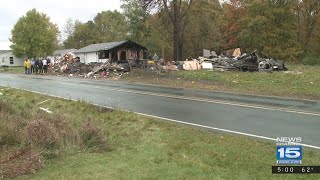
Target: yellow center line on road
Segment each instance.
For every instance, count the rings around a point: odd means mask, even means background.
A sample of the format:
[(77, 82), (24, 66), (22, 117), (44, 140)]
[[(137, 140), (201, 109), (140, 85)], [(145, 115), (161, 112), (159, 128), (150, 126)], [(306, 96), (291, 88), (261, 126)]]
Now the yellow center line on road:
[(158, 93), (151, 93), (142, 91), (132, 90), (128, 90), (117, 88), (104, 87), (100, 87), (92, 85), (86, 85), (76, 84), (69, 82), (63, 82), (55, 81), (55, 83), (70, 85), (74, 85), (83, 87), (87, 88), (91, 88), (104, 90), (108, 90), (121, 92), (138, 94), (143, 95), (154, 96), (168, 98), (172, 98), (177, 99), (194, 101), (210, 103), (227, 105), (248, 108), (258, 109), (269, 110), (285, 112), (290, 113), (302, 114), (305, 115), (320, 116), (320, 112), (305, 111), (301, 110), (286, 108), (275, 107), (258, 105), (253, 104), (237, 103), (229, 101), (216, 100), (193, 97), (190, 97), (173, 95)]
[[(178, 99), (194, 101), (211, 103), (227, 105), (234, 106), (249, 108), (260, 109), (267, 110), (280, 111), (290, 113), (294, 113), (299, 114), (316, 116), (320, 116), (320, 113), (307, 111), (303, 111), (294, 109), (284, 108), (279, 108), (264, 106), (250, 104), (238, 103), (231, 102), (227, 101), (215, 100), (205, 99), (193, 97), (179, 96), (166, 94), (156, 93), (152, 93), (140, 91), (132, 90), (127, 90), (118, 88), (114, 88), (102, 87), (85, 85), (77, 84), (77, 86), (81, 86), (81, 87), (98, 89), (105, 90), (109, 90), (121, 92), (138, 94), (143, 95), (154, 96), (161, 97)], [(74, 85), (73, 83), (59, 82), (57, 82), (61, 84)]]

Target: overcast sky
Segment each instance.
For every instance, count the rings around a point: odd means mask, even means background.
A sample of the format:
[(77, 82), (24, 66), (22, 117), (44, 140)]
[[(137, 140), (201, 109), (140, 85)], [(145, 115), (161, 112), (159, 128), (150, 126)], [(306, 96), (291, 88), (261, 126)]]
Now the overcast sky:
[(11, 31), (18, 18), (26, 14), (27, 11), (33, 9), (31, 8), (36, 8), (37, 11), (47, 14), (52, 22), (58, 25), (61, 32), (67, 19), (70, 18), (74, 20), (77, 19), (83, 22), (85, 22), (91, 19), (99, 12), (106, 10), (116, 10), (121, 11), (120, 7), (121, 3), (120, 0), (60, 0), (0, 0), (0, 50), (10, 49), (9, 47), (11, 42), (7, 39), (11, 37)]

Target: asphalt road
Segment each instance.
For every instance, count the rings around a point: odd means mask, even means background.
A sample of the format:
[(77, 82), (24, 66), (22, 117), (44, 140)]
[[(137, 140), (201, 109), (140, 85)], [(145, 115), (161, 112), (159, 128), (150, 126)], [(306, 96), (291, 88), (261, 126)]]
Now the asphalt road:
[(119, 108), (144, 114), (160, 117), (167, 120), (177, 121), (198, 126), (221, 131), (247, 135), (259, 138), (273, 140), (277, 137), (302, 137), (303, 144), (310, 145), (320, 149), (320, 102), (316, 101), (278, 98), (226, 93), (192, 89), (161, 87), (161, 86), (98, 80), (89, 80), (73, 78), (37, 76), (29, 75), (0, 74), (0, 86), (6, 86), (34, 91), (71, 99), (81, 100), (100, 105)]

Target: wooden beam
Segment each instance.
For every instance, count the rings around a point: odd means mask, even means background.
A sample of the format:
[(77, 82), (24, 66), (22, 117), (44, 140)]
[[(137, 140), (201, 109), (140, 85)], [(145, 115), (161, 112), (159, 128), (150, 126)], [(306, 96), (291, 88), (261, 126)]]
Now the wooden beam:
[(127, 51), (127, 60), (132, 59), (132, 53), (133, 51), (129, 49)]
[(113, 52), (109, 51), (109, 61), (111, 64), (113, 60), (112, 57), (112, 53)]
[(126, 54), (126, 59), (128, 62), (129, 58), (129, 53), (127, 53), (131, 51), (129, 50), (125, 50)]

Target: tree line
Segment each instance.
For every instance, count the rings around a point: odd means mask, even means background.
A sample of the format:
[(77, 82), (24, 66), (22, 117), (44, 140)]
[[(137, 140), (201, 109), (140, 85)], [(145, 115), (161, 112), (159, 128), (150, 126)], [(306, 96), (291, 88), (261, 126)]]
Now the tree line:
[[(130, 39), (147, 47), (150, 53), (162, 54), (166, 59), (175, 60), (181, 60), (186, 58), (197, 57), (202, 54), (202, 49), (210, 49), (220, 53), (226, 50), (240, 47), (243, 52), (251, 52), (255, 50), (262, 56), (275, 58), (298, 63), (320, 64), (318, 57), (320, 57), (320, 1), (316, 0), (232, 0), (221, 2), (217, 0), (122, 0), (122, 12), (116, 11), (103, 11), (97, 14), (93, 19), (86, 22), (81, 22), (77, 20), (68, 19), (61, 33), (64, 41), (58, 47), (57, 40), (50, 40), (54, 43), (54, 48), (81, 48), (89, 44)], [(25, 17), (21, 17), (12, 31), (12, 48), (21, 51), (19, 36), (25, 36), (21, 34), (21, 23), (30, 13), (29, 11)], [(57, 39), (59, 33), (56, 28), (52, 28), (55, 34)], [(44, 20), (48, 20), (44, 14), (39, 13)]]

